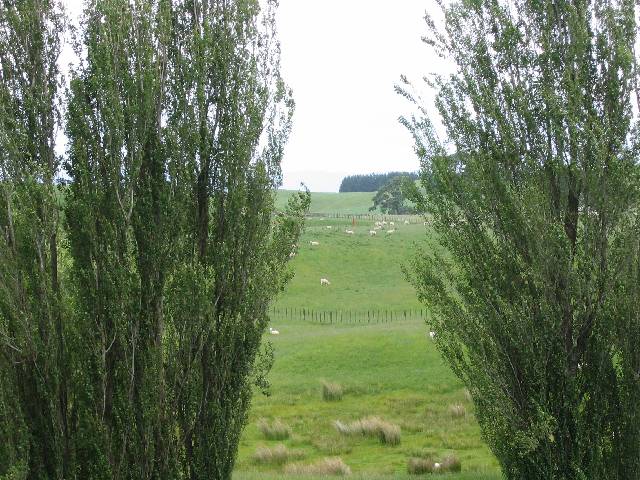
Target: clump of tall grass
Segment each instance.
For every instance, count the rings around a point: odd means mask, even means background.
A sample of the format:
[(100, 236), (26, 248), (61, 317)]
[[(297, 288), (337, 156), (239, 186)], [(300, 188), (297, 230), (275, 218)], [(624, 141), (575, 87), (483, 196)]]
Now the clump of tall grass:
[(371, 416), (346, 424), (339, 421), (334, 421), (334, 426), (338, 432), (344, 435), (359, 435), (378, 438), (382, 444), (395, 446), (401, 443), (401, 430), (398, 425), (385, 421), (375, 416)]
[(341, 385), (336, 383), (327, 382), (323, 381), (322, 384), (322, 394), (323, 400), (328, 401), (338, 401), (342, 399), (343, 395), (343, 389)]
[(339, 476), (351, 475), (351, 470), (349, 466), (345, 464), (343, 460), (339, 457), (331, 457), (329, 458), (325, 458), (315, 463), (306, 465), (302, 464), (291, 464), (286, 466), (284, 470), (286, 474), (295, 475), (311, 475), (326, 476), (330, 475)]
[(430, 473), (434, 473), (435, 469), (435, 462), (431, 459), (417, 458), (413, 457), (408, 459), (407, 468), (408, 473), (417, 475), (422, 474)]
[(304, 457), (304, 452), (300, 450), (289, 450), (284, 444), (279, 444), (272, 448), (266, 447), (258, 447), (253, 456), (253, 462), (261, 464), (269, 464), (282, 465), (292, 460), (300, 459)]
[(442, 473), (461, 472), (461, 461), (454, 455), (448, 455), (438, 463), (431, 458), (419, 458), (415, 457), (409, 458), (407, 465), (407, 470), (409, 474), (417, 474), (415, 475), (430, 473)]
[(327, 455), (338, 456), (336, 455), (352, 453), (353, 447), (349, 444), (342, 438), (328, 437), (320, 437), (312, 440), (312, 445), (317, 449), (323, 453)]
[(465, 407), (461, 404), (453, 404), (449, 406), (449, 411), (450, 415), (454, 418), (460, 418), (466, 416), (466, 411)]
[(258, 428), (267, 440), (284, 440), (290, 438), (291, 431), (288, 425), (278, 419), (274, 420), (271, 424), (265, 419), (263, 418), (258, 421)]

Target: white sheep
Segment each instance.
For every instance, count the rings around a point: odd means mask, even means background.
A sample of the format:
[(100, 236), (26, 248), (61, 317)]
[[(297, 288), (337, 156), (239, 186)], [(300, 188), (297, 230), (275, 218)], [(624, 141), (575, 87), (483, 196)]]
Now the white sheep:
[(319, 242), (317, 241), (310, 241), (310, 245), (313, 246), (319, 246)]
[(381, 225), (386, 226), (387, 224), (387, 222), (386, 221), (382, 221), (381, 224)]
[(271, 335), (279, 335), (280, 333), (279, 331), (274, 329), (271, 327), (269, 327), (269, 331)]
[(355, 234), (354, 233), (354, 231), (352, 230), (345, 230), (345, 233), (351, 235)]
[(375, 230), (370, 230), (369, 233), (370, 236), (375, 236), (377, 235), (377, 231)]
[(328, 225), (327, 224), (326, 229), (331, 229), (334, 227), (330, 225)]
[(434, 464), (434, 469), (436, 470), (440, 469), (441, 465), (441, 464), (437, 462), (435, 463)]
[(405, 225), (409, 225), (410, 224), (409, 220), (405, 220), (404, 223)]
[(393, 234), (395, 231), (395, 229), (389, 229), (391, 230), (387, 230), (386, 233), (388, 235)]
[(430, 330), (429, 335), (432, 340), (435, 339), (436, 335), (437, 334), (433, 331), (431, 331)]
[(320, 284), (321, 286), (326, 285), (331, 285), (330, 281), (329, 280), (325, 278), (321, 278), (320, 280)]
[(395, 226), (395, 223), (392, 221), (390, 221), (389, 224), (389, 226)]
[(294, 258), (296, 256), (296, 252), (292, 252), (289, 254), (289, 258)]

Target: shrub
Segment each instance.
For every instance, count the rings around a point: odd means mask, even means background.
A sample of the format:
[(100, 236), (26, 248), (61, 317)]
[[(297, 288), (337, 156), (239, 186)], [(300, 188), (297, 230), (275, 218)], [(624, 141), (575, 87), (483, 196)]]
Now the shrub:
[(450, 415), (454, 418), (460, 418), (466, 416), (466, 411), (465, 407), (461, 404), (454, 404), (449, 406), (449, 411)]
[(342, 399), (343, 395), (343, 390), (341, 384), (326, 382), (322, 382), (322, 394), (323, 400), (328, 401), (338, 401)]
[(382, 444), (391, 445), (398, 445), (401, 441), (401, 430), (398, 425), (385, 421), (375, 416), (358, 420), (347, 425), (339, 421), (334, 421), (334, 426), (338, 432), (344, 435), (359, 435), (378, 438)]
[(290, 438), (291, 431), (288, 425), (287, 425), (278, 419), (274, 420), (271, 424), (264, 418), (258, 421), (258, 428), (267, 440), (282, 440)]
[(302, 475), (330, 475), (343, 476), (352, 474), (349, 466), (345, 464), (343, 460), (339, 457), (329, 457), (309, 465), (297, 464), (292, 464), (285, 467), (285, 474)]
[(284, 444), (279, 444), (272, 448), (266, 447), (258, 447), (253, 456), (254, 463), (267, 464), (274, 464), (281, 465), (286, 463), (291, 460), (303, 458), (304, 456), (304, 452), (300, 450), (289, 450)]

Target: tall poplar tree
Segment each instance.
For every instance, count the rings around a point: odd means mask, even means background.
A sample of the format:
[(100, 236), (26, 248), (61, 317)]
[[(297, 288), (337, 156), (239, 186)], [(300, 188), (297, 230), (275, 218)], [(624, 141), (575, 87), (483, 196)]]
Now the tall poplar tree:
[(634, 54), (636, 35), (635, 4), (629, 0), (530, 1), (474, 0), (442, 5), (444, 30), (428, 15), (429, 36), (425, 39), (437, 54), (454, 62), (455, 72), (428, 77), (436, 92), (435, 106), (446, 136), (440, 141), (427, 109), (407, 86), (399, 90), (420, 106), (420, 113), (403, 120), (414, 134), (428, 192), (415, 200), (435, 219), (438, 247), (420, 251), (409, 273), (422, 301), (430, 307), (438, 348), (471, 391), (483, 434), (509, 479), (628, 479), (640, 477), (640, 372), (639, 219), (638, 122), (632, 105), (638, 75)]
[(64, 21), (59, 2), (46, 0), (20, 0), (0, 2), (0, 231), (0, 406), (0, 476), (7, 473), (31, 479), (61, 478), (69, 474), (68, 390), (63, 315), (58, 270), (58, 241), (60, 210), (60, 198), (55, 183), (59, 162), (54, 150), (56, 131), (59, 124), (59, 88), (61, 80), (57, 64)]
[(169, 63), (172, 74), (167, 115), (167, 136), (171, 161), (169, 171), (176, 181), (180, 198), (180, 241), (175, 245), (179, 267), (172, 278), (168, 306), (171, 332), (168, 338), (175, 344), (174, 355), (168, 363), (185, 456), (185, 477), (193, 479), (230, 479), (251, 396), (251, 384), (262, 377), (263, 362), (258, 347), (267, 322), (268, 304), (290, 275), (284, 266), (301, 230), (303, 215), (309, 204), (308, 194), (293, 198), (287, 211), (274, 216), (274, 190), (280, 183), (280, 161), (291, 124), (293, 100), (279, 73), (279, 48), (275, 28), (276, 1), (245, 1), (196, 0), (174, 2), (174, 36)]
[(275, 2), (267, 2), (263, 10), (257, 1), (91, 0), (85, 11), (82, 40), (77, 52), (85, 58), (72, 78), (67, 129), (70, 145), (67, 170), (72, 182), (66, 210), (71, 258), (79, 368), (76, 372), (76, 463), (81, 478), (158, 478), (229, 479), (231, 474), (254, 383), (264, 386), (264, 367), (269, 367), (268, 355), (260, 354), (260, 341), (267, 322), (267, 305), (291, 274), (285, 265), (299, 234), (309, 201), (308, 195), (295, 196), (286, 212), (274, 212), (274, 192), (280, 181), (280, 161), (291, 122), (293, 102), (279, 74), (279, 47), (275, 37)]

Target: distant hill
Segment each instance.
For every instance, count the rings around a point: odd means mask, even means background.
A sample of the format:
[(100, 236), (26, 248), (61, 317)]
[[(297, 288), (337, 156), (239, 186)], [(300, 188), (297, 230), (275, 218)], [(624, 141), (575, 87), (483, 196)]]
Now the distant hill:
[[(372, 206), (373, 192), (350, 192), (346, 193), (320, 192), (311, 192), (311, 202), (310, 213), (335, 213), (364, 214), (369, 213), (368, 209)], [(276, 206), (279, 210), (284, 208), (288, 199), (296, 191), (290, 190), (278, 190), (277, 195)]]
[(414, 180), (418, 179), (418, 174), (414, 172), (391, 172), (382, 174), (374, 173), (362, 175), (353, 175), (344, 177), (338, 191), (342, 193), (351, 192), (374, 192), (378, 190), (393, 178), (397, 176), (408, 176)]

